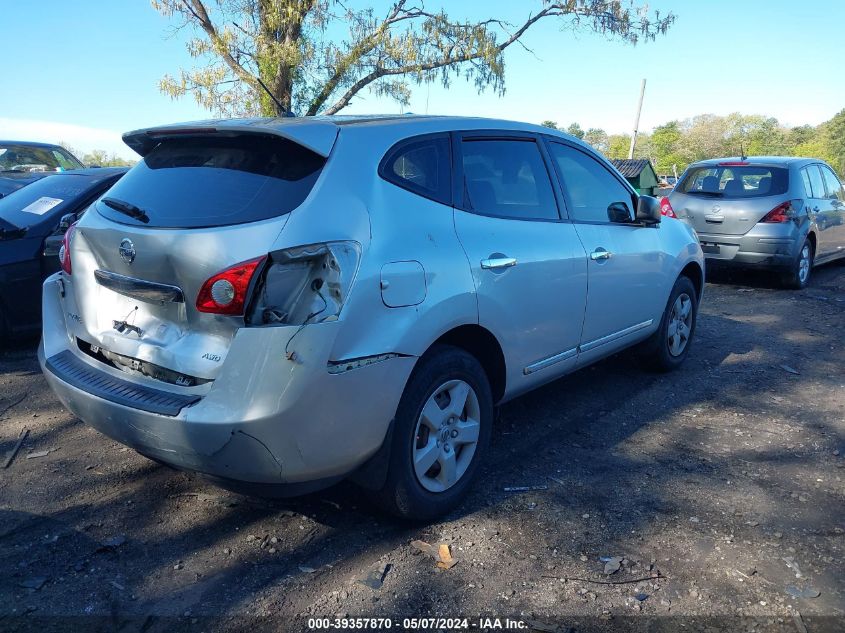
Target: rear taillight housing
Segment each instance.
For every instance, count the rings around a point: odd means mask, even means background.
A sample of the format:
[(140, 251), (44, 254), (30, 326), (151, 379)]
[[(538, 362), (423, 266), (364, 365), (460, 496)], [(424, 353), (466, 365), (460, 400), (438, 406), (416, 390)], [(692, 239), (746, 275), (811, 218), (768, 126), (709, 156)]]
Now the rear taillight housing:
[(76, 228), (76, 223), (72, 223), (67, 229), (64, 234), (62, 244), (60, 248), (58, 256), (60, 261), (62, 271), (68, 275), (72, 275), (72, 268), (70, 246), (71, 241)]
[(783, 202), (775, 207), (762, 218), (759, 222), (766, 223), (784, 223), (794, 219), (803, 206), (803, 200), (797, 199)]
[(254, 294), (246, 319), (247, 325), (301, 325), (339, 318), (357, 274), (361, 256), (361, 245), (352, 241), (337, 241), (288, 248), (271, 253), (255, 286)]
[(266, 255), (255, 259), (239, 263), (218, 273), (206, 280), (198, 294), (196, 302), (196, 307), (199, 312), (236, 316), (243, 315), (252, 278), (266, 259)]
[(662, 197), (660, 201), (660, 205), (661, 215), (672, 218), (678, 218), (674, 211), (668, 197)]

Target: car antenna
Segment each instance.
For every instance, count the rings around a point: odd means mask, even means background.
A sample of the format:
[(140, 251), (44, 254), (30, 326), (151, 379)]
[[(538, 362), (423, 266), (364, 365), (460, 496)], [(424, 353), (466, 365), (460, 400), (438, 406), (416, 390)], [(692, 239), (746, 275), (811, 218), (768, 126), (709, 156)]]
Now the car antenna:
[(282, 116), (289, 117), (294, 117), (293, 113), (285, 109), (283, 105), (269, 89), (260, 77), (256, 77), (257, 81), (271, 99), (276, 105), (280, 113), (282, 113)]
[(748, 158), (746, 157), (742, 142), (740, 142), (740, 160), (744, 161)]

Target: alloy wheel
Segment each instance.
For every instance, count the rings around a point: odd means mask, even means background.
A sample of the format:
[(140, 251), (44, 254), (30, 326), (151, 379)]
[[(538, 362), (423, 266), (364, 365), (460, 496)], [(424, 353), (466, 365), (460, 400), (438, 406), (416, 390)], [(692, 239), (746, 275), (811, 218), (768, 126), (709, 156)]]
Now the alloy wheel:
[(420, 484), (430, 492), (442, 492), (454, 486), (466, 472), (472, 460), (479, 442), (481, 411), (478, 397), (474, 389), (465, 380), (449, 380), (436, 389), (423, 406), (416, 425), (412, 455), (415, 474)]
[(801, 284), (805, 284), (809, 276), (811, 260), (811, 248), (809, 243), (805, 243), (802, 248), (798, 265), (798, 277)]
[(670, 354), (676, 357), (681, 355), (686, 348), (690, 337), (692, 325), (692, 307), (693, 305), (691, 297), (685, 293), (681, 293), (676, 299), (672, 307), (669, 319), (667, 337), (667, 342)]

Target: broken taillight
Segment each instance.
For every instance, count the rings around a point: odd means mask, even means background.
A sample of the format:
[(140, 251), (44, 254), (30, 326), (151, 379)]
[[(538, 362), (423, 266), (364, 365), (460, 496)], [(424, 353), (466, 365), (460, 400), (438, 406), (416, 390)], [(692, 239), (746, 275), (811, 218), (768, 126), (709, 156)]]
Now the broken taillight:
[(267, 259), (263, 256), (237, 264), (212, 276), (203, 285), (198, 294), (196, 302), (197, 310), (201, 312), (235, 316), (243, 314), (251, 281), (253, 276), (262, 263)]
[(72, 275), (72, 268), (70, 248), (70, 243), (74, 232), (76, 228), (76, 223), (72, 223), (67, 229), (64, 234), (58, 257), (59, 257), (62, 271), (68, 275)]
[(359, 243), (350, 241), (339, 241), (289, 248), (271, 253), (259, 280), (255, 285), (254, 296), (246, 323), (254, 325), (298, 325), (328, 320), (338, 316), (347, 298), (358, 269), (361, 251)]

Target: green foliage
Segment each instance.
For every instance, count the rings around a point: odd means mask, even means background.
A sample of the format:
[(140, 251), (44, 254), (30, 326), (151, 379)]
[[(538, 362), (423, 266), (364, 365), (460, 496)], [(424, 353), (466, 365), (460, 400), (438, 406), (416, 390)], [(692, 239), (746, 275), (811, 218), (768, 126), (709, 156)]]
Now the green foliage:
[(221, 115), (279, 115), (281, 111), (260, 85), (265, 84), (284, 110), (307, 115), (336, 113), (343, 108), (364, 88), (404, 104), (409, 102), (411, 86), (437, 81), (447, 87), (455, 77), (473, 82), (480, 93), (489, 88), (501, 96), (505, 90), (504, 51), (541, 20), (556, 20), (562, 31), (590, 31), (632, 44), (664, 34), (674, 21), (674, 14), (661, 14), (631, 0), (542, 0), (522, 24), (510, 24), (497, 17), (475, 22), (449, 16), (444, 8), (428, 11), (421, 3), (409, 4), (407, 0), (394, 0), (381, 15), (359, 0), (359, 5), (339, 0), (188, 0), (151, 0), (153, 8), (172, 20), (174, 33), (185, 28), (195, 35), (187, 43), (188, 52), (201, 63), (193, 69), (181, 69), (177, 76), (167, 75), (160, 82), (160, 90), (176, 99), (191, 93), (200, 105)]
[(566, 132), (571, 135), (579, 139), (584, 139), (585, 133), (578, 123), (572, 123), (566, 128)]
[(541, 126), (557, 130), (558, 126), (556, 122), (551, 120), (545, 120), (540, 123)]
[[(816, 127), (805, 125), (789, 129), (772, 117), (734, 113), (726, 116), (700, 115), (681, 121), (672, 121), (656, 127), (651, 134), (639, 133), (635, 150), (635, 158), (649, 158), (658, 174), (671, 174), (675, 166), (680, 174), (689, 163), (709, 158), (739, 156), (743, 151), (746, 156), (780, 155), (813, 157), (826, 161), (845, 178), (845, 108), (830, 120)], [(630, 146), (630, 135), (622, 134), (608, 135), (601, 129), (591, 128), (580, 137), (611, 159), (627, 159)], [(582, 130), (579, 124), (574, 123), (567, 128), (568, 133)]]
[(114, 167), (134, 165), (136, 161), (127, 160), (115, 154), (110, 154), (104, 150), (94, 150), (84, 154), (81, 158), (82, 162), (87, 166)]

